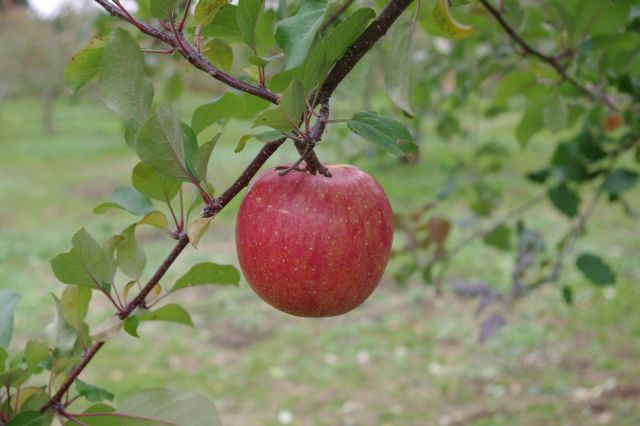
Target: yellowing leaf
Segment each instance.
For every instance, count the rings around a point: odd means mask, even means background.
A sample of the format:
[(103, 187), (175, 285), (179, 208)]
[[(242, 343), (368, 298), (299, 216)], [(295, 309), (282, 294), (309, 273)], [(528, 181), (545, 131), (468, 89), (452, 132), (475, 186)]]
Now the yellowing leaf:
[(125, 285), (124, 290), (124, 298), (125, 304), (128, 300), (128, 295), (133, 286), (136, 285), (137, 281), (135, 280), (131, 280)]
[(201, 238), (207, 230), (211, 221), (214, 217), (208, 217), (206, 218), (199, 218), (196, 220), (189, 226), (188, 233), (189, 240), (193, 247), (197, 248), (198, 243)]
[(168, 220), (165, 214), (159, 211), (152, 211), (142, 218), (139, 222), (139, 224), (145, 224), (150, 225), (163, 230), (168, 230), (169, 226)]
[(147, 301), (150, 302), (157, 300), (159, 298), (162, 291), (162, 286), (158, 283), (153, 287), (151, 291), (147, 297)]
[(451, 14), (447, 0), (438, 0), (433, 10), (432, 14), (435, 23), (438, 28), (447, 35), (456, 39), (461, 39), (470, 35), (474, 32), (474, 28), (468, 25), (465, 25), (457, 21)]

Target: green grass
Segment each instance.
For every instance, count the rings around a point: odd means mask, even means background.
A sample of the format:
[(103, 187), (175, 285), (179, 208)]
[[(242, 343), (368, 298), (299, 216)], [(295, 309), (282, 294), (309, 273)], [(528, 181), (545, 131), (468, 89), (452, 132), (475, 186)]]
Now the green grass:
[[(104, 347), (82, 378), (121, 394), (155, 386), (193, 389), (214, 397), (226, 425), (278, 425), (283, 412), (290, 412), (296, 425), (594, 425), (598, 424), (629, 425), (640, 424), (640, 398), (637, 392), (627, 396), (615, 390), (637, 389), (640, 372), (640, 317), (638, 313), (640, 265), (640, 226), (625, 217), (616, 205), (597, 209), (587, 235), (576, 249), (603, 253), (616, 269), (619, 280), (616, 287), (605, 291), (587, 285), (569, 262), (561, 282), (576, 289), (575, 307), (566, 307), (557, 287), (544, 288), (509, 311), (508, 324), (485, 347), (476, 344), (478, 321), (474, 316), (476, 302), (460, 299), (448, 292), (437, 297), (431, 288), (415, 281), (400, 289), (387, 279), (364, 306), (342, 317), (312, 320), (290, 317), (265, 306), (243, 282), (239, 288), (194, 289), (182, 291), (173, 299), (191, 310), (197, 329), (163, 324), (143, 324), (141, 340), (123, 334)], [(40, 332), (50, 319), (53, 308), (49, 294), (62, 290), (49, 270), (48, 259), (69, 247), (71, 235), (83, 225), (101, 239), (122, 229), (134, 219), (119, 211), (95, 217), (90, 209), (107, 198), (114, 187), (129, 184), (129, 174), (136, 158), (121, 139), (119, 122), (106, 109), (83, 100), (56, 104), (56, 136), (45, 137), (40, 130), (38, 102), (31, 100), (11, 100), (3, 107), (0, 128), (0, 284), (23, 295), (16, 313), (15, 348)], [(458, 158), (469, 158), (470, 147), (462, 141), (452, 145), (440, 142), (427, 130), (422, 151), (424, 161), (415, 167), (399, 166), (394, 158), (373, 155), (357, 156), (356, 163), (381, 181), (397, 211), (407, 210), (434, 198)], [(508, 194), (500, 212), (519, 204), (539, 190), (524, 182), (521, 172), (545, 163), (553, 146), (543, 136), (526, 151), (518, 151), (511, 139), (512, 116), (496, 124), (478, 126), (483, 138), (496, 138), (515, 153), (493, 182)], [(460, 253), (451, 263), (448, 277), (484, 281), (499, 289), (508, 287), (513, 258), (476, 242)], [(196, 261), (236, 262), (233, 239), (233, 219), (238, 203), (236, 199), (216, 220), (196, 251), (189, 249), (162, 282), (169, 283)], [(251, 142), (241, 154), (233, 154), (233, 147), (244, 130), (240, 123), (232, 123), (215, 149), (209, 172), (217, 189), (226, 188), (257, 149), (259, 142)], [(569, 223), (544, 203), (525, 215), (525, 219), (554, 242)], [(332, 130), (318, 153), (327, 161), (343, 161), (333, 146), (344, 143), (347, 156), (366, 148), (365, 142)], [(153, 229), (139, 233), (149, 254), (147, 278), (173, 244)], [(469, 210), (461, 202), (447, 202), (436, 210), (459, 224), (469, 217)], [(93, 325), (110, 314), (109, 306), (96, 295), (91, 320)], [(279, 152), (269, 164), (291, 161), (296, 155), (289, 146)], [(197, 100), (189, 99), (179, 109), (186, 114)], [(468, 231), (456, 227), (451, 239), (458, 240)], [(464, 198), (468, 190), (462, 185), (456, 199)], [(630, 202), (639, 205), (637, 191)]]

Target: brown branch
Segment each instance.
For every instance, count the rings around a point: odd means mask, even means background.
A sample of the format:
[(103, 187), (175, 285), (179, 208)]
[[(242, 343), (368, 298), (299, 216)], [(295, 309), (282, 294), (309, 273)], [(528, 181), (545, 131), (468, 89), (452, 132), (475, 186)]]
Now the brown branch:
[(497, 20), (500, 25), (507, 33), (523, 50), (525, 54), (529, 54), (536, 57), (550, 66), (560, 75), (563, 80), (568, 82), (581, 92), (587, 97), (593, 101), (602, 103), (611, 110), (617, 110), (616, 106), (608, 97), (605, 93), (595, 93), (579, 82), (573, 77), (567, 73), (565, 69), (558, 61), (564, 55), (549, 55), (541, 52), (533, 47), (519, 35), (515, 29), (504, 19), (500, 10), (495, 8), (488, 0), (479, 0), (488, 12)]
[(212, 205), (206, 206), (202, 213), (202, 217), (212, 217), (224, 208), (242, 189), (248, 185), (250, 181), (257, 173), (267, 160), (284, 142), (287, 138), (282, 138), (265, 144), (245, 170), (228, 189), (219, 196)]
[(264, 87), (257, 87), (237, 79), (217, 68), (208, 61), (195, 49), (188, 43), (178, 28), (177, 34), (173, 34), (169, 32), (161, 30), (139, 20), (115, 6), (107, 0), (93, 0), (110, 14), (130, 23), (135, 26), (142, 32), (174, 48), (194, 66), (210, 75), (215, 79), (235, 89), (248, 93), (266, 100), (277, 105), (279, 96)]
[(95, 342), (84, 354), (82, 360), (74, 369), (67, 379), (55, 395), (50, 398), (47, 402), (40, 410), (41, 414), (45, 412), (50, 408), (55, 408), (59, 405), (61, 400), (72, 384), (93, 358), (97, 352), (101, 349), (105, 342)]

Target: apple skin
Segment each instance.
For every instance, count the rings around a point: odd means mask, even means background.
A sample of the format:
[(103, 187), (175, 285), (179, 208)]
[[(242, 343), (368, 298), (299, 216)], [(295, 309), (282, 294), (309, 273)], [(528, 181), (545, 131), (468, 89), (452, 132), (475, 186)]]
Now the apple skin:
[(239, 208), (236, 227), (236, 245), (240, 266), (247, 281), (258, 296), (274, 307), (292, 315), (306, 317), (323, 317), (343, 314), (359, 306), (375, 289), (381, 278), (388, 260), (393, 237), (393, 213), (387, 196), (374, 178), (351, 165), (326, 165), (333, 177), (329, 178), (296, 171), (280, 176), (274, 168), (262, 174), (250, 187)]

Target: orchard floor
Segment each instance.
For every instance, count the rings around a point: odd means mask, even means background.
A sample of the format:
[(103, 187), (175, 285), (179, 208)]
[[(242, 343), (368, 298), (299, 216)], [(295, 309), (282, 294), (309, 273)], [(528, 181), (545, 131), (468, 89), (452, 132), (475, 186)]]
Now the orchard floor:
[[(615, 288), (602, 289), (589, 286), (568, 261), (562, 283), (574, 287), (574, 306), (566, 306), (557, 287), (551, 286), (536, 292), (509, 312), (507, 324), (486, 346), (477, 344), (478, 320), (474, 317), (475, 301), (460, 299), (445, 286), (444, 295), (436, 296), (432, 288), (415, 281), (401, 288), (387, 278), (366, 304), (345, 317), (309, 320), (287, 316), (271, 309), (255, 297), (243, 281), (239, 288), (201, 288), (178, 293), (172, 301), (179, 302), (192, 313), (196, 329), (156, 323), (141, 327), (141, 340), (122, 334), (105, 346), (82, 378), (120, 394), (157, 386), (195, 390), (213, 397), (226, 426), (281, 425), (639, 425), (640, 420), (640, 223), (624, 217), (617, 207), (598, 208), (588, 235), (577, 248), (602, 253), (614, 266), (619, 277)], [(110, 112), (86, 101), (59, 101), (55, 110), (57, 134), (49, 138), (40, 132), (39, 104), (34, 100), (9, 100), (0, 112), (0, 287), (18, 291), (23, 297), (17, 309), (13, 348), (40, 333), (53, 314), (49, 293), (60, 293), (47, 261), (68, 248), (71, 235), (82, 225), (103, 239), (134, 220), (121, 212), (92, 216), (91, 208), (108, 197), (113, 187), (129, 184), (129, 172), (136, 159), (121, 140), (119, 124)], [(445, 180), (445, 170), (455, 162), (450, 152), (464, 154), (465, 146), (434, 141), (423, 146), (424, 161), (417, 167), (400, 166), (390, 157), (364, 156), (354, 161), (381, 181), (399, 211), (433, 198)], [(461, 252), (449, 268), (449, 279), (482, 280), (499, 289), (508, 286), (513, 257), (476, 243)], [(214, 223), (197, 251), (190, 249), (164, 282), (169, 283), (195, 262), (205, 260), (234, 264), (233, 219), (237, 199)], [(515, 156), (496, 182), (508, 193), (505, 209), (523, 202), (537, 190), (522, 181), (520, 169), (531, 170), (547, 161), (549, 145), (541, 141), (524, 152), (511, 148)], [(243, 128), (232, 122), (214, 152), (209, 173), (216, 188), (226, 187), (259, 146), (251, 142), (240, 155), (232, 152)], [(171, 241), (151, 229), (139, 233), (148, 251), (148, 275), (171, 248)], [(529, 224), (546, 231), (568, 223), (544, 203), (529, 214)], [(108, 306), (95, 297), (97, 307), (90, 315), (93, 326), (109, 315)], [(509, 143), (511, 122), (507, 119), (502, 127), (482, 129), (486, 134), (506, 135), (503, 140)], [(462, 205), (452, 204), (446, 213), (459, 220), (468, 213)], [(352, 155), (323, 147), (322, 158), (337, 159)], [(284, 147), (273, 162), (291, 161), (296, 153)], [(638, 190), (630, 199), (639, 208)], [(463, 235), (457, 230), (451, 237), (459, 240)], [(360, 149), (365, 142), (352, 141)]]

